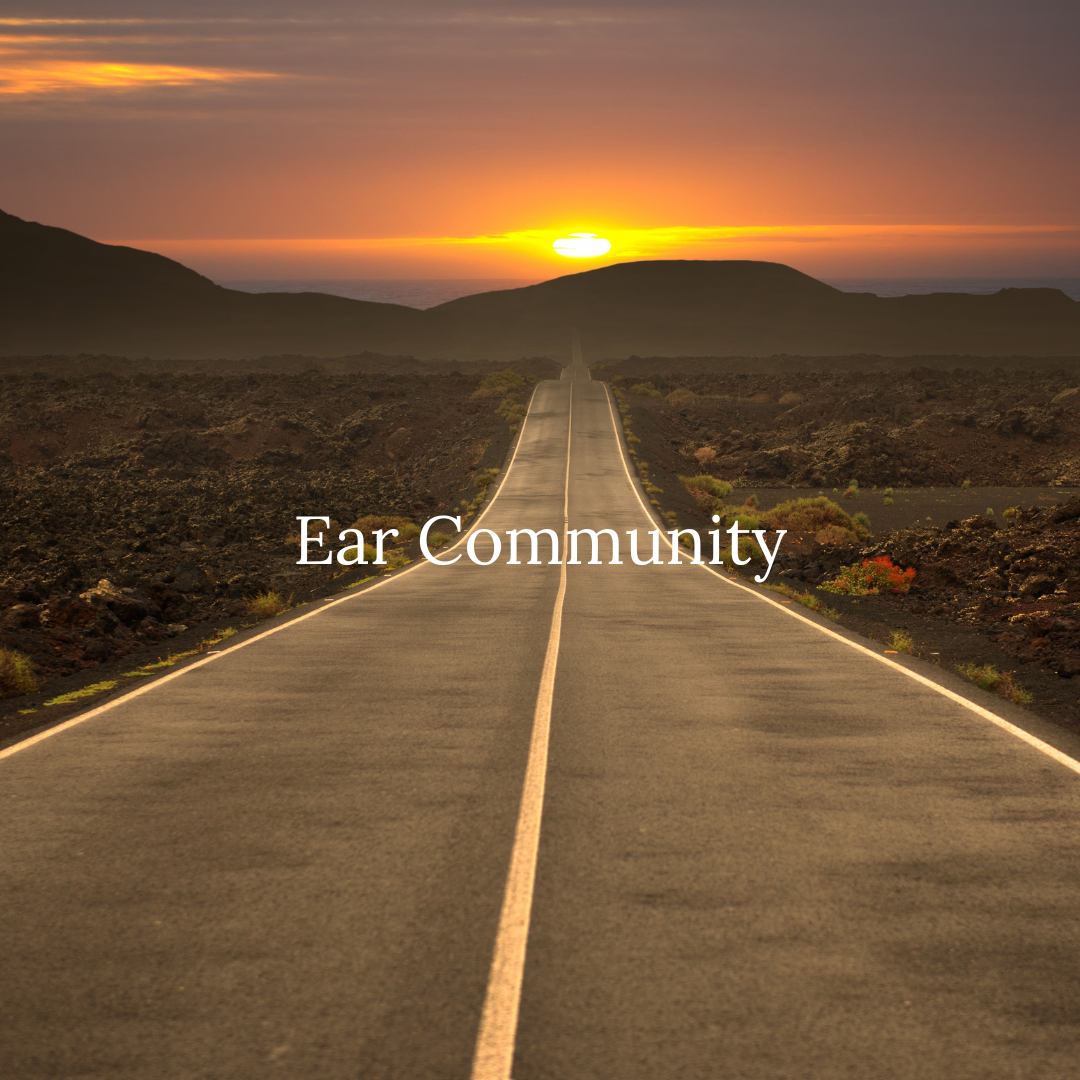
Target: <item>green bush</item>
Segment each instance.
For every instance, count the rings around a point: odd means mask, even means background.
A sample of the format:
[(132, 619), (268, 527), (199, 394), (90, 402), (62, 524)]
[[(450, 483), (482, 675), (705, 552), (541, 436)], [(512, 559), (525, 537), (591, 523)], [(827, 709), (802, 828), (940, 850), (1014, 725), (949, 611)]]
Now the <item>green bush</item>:
[(630, 387), (629, 392), (636, 395), (653, 397), (654, 398), (660, 398), (662, 394), (649, 382), (641, 382)]
[(480, 385), (480, 389), (485, 390), (500, 388), (518, 388), (526, 386), (526, 379), (513, 371), (507, 369), (505, 370), (491, 373), (484, 378)]
[(496, 409), (496, 413), (512, 424), (519, 422), (524, 419), (528, 411), (527, 405), (521, 404), (516, 394), (510, 393), (505, 396), (500, 404)]
[(1016, 682), (1011, 674), (1000, 672), (992, 665), (977, 665), (973, 663), (958, 664), (959, 673), (985, 690), (996, 693), (1016, 704), (1026, 705), (1031, 703), (1033, 699), (1032, 695)]
[(814, 498), (802, 498), (785, 501), (762, 515), (764, 522), (772, 529), (785, 529), (791, 532), (818, 533), (827, 528), (840, 528), (851, 534), (853, 539), (866, 539), (869, 535), (869, 527), (851, 516), (832, 500), (821, 496)]
[(5, 648), (0, 648), (0, 698), (12, 697), (34, 692), (38, 690), (39, 684), (33, 662), (24, 654)]
[(275, 591), (271, 590), (266, 592), (261, 592), (246, 600), (247, 614), (262, 619), (270, 618), (287, 610), (291, 607), (290, 601), (283, 598)]
[(679, 480), (692, 494), (703, 493), (714, 498), (724, 499), (730, 495), (733, 489), (729, 483), (706, 474), (692, 476), (679, 476)]

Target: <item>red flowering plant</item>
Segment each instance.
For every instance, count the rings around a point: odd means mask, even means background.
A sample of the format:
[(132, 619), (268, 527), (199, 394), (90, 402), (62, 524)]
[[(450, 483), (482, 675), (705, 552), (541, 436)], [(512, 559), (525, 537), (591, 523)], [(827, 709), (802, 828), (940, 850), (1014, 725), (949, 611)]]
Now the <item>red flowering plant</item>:
[(822, 583), (818, 588), (831, 592), (854, 596), (863, 596), (885, 591), (898, 594), (908, 592), (916, 575), (915, 568), (902, 569), (894, 565), (890, 557), (884, 554), (872, 560), (868, 559), (843, 569), (834, 581)]

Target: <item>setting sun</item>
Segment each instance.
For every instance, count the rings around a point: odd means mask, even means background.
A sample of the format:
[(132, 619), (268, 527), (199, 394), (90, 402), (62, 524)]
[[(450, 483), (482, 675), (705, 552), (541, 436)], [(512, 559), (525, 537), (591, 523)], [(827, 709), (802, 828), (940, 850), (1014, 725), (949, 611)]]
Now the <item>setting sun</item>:
[(593, 233), (572, 233), (567, 237), (560, 238), (554, 241), (552, 245), (556, 252), (563, 256), (581, 258), (597, 257), (608, 253), (612, 246), (610, 241), (602, 238)]

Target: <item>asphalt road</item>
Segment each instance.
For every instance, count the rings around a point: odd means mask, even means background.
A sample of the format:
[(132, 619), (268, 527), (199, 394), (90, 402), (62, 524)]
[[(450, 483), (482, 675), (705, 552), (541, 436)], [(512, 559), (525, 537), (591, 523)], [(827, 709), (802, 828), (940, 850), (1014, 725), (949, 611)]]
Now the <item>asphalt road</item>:
[[(514, 1080), (1063, 1078), (1080, 1074), (1080, 775), (958, 703), (730, 582), (690, 565), (639, 566), (567, 566), (550, 719), (550, 746), (513, 1065)], [(241, 1078), (465, 1080), (470, 1074), (504, 899), (560, 578), (560, 565), (476, 567), (465, 558), (451, 567), (420, 566), (0, 760), (0, 937), (0, 1078)], [(564, 499), (571, 528), (651, 529), (628, 478), (605, 389), (576, 366), (538, 388), (515, 460), (481, 526), (563, 530)]]

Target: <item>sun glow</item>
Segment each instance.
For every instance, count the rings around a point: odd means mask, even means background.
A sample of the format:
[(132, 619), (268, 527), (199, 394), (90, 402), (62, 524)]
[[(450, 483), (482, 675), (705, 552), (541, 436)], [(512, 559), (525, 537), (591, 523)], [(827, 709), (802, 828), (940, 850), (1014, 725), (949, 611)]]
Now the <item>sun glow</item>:
[[(815, 225), (628, 228), (605, 224), (604, 255), (596, 254), (597, 265), (648, 259), (749, 259), (787, 263), (813, 275), (853, 276), (850, 266), (880, 266), (871, 273), (897, 277), (896, 267), (907, 268), (932, 257), (947, 266), (959, 259), (984, 261), (988, 253), (1007, 251), (1013, 260), (1050, 248), (1080, 259), (1080, 227), (1048, 225)], [(473, 236), (290, 238), (176, 238), (112, 237), (108, 242), (154, 250), (216, 278), (362, 277), (535, 277), (538, 281), (568, 270), (552, 239), (601, 240), (599, 236), (576, 237), (571, 233), (553, 227)]]
[(555, 240), (552, 246), (557, 253), (563, 256), (577, 258), (588, 258), (597, 257), (608, 253), (611, 249), (612, 245), (610, 241), (600, 237), (594, 233), (572, 233), (567, 236)]

